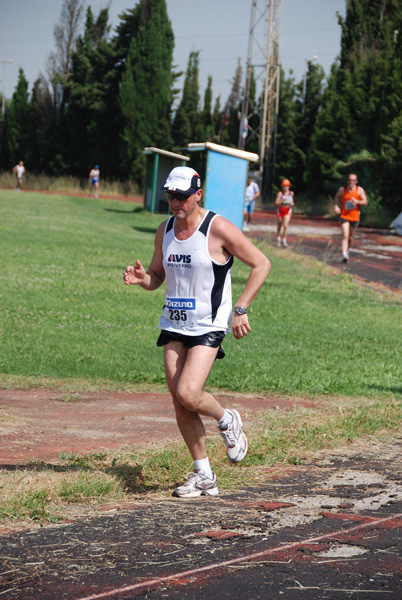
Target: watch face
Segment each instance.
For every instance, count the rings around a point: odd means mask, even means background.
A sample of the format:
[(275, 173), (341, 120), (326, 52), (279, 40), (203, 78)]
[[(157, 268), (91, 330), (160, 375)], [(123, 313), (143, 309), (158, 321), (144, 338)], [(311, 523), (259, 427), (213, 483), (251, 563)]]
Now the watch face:
[(235, 307), (234, 311), (238, 314), (243, 315), (241, 314), (245, 314), (247, 313), (247, 309), (246, 309), (242, 307)]

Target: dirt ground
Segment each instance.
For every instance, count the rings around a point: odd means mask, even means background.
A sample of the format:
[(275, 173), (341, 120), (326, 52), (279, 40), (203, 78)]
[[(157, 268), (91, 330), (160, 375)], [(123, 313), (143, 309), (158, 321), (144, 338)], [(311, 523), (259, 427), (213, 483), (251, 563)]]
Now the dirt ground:
[[(0, 464), (3, 469), (25, 464), (29, 460), (51, 461), (57, 458), (59, 453), (90, 453), (127, 446), (137, 448), (149, 443), (156, 443), (160, 440), (178, 439), (179, 435), (170, 396), (165, 394), (116, 393), (108, 392), (102, 393), (68, 394), (51, 390), (4, 390), (0, 391)], [(325, 406), (325, 401), (313, 400), (239, 396), (235, 398), (220, 396), (222, 405), (239, 409), (244, 419), (267, 408), (276, 408), (282, 410), (293, 410), (296, 406), (313, 407)], [(216, 434), (216, 422), (205, 420), (208, 433)]]
[[(295, 252), (311, 256), (332, 266), (350, 274), (360, 282), (397, 293), (402, 295), (402, 236), (398, 236), (394, 231), (360, 226), (357, 230), (350, 253), (350, 262), (344, 266), (341, 261), (341, 234), (338, 222), (319, 217), (311, 218), (300, 215), (294, 215), (291, 220), (288, 232), (289, 249), (283, 250), (285, 252)], [(254, 213), (249, 235), (276, 244), (276, 215), (274, 210), (258, 210)]]

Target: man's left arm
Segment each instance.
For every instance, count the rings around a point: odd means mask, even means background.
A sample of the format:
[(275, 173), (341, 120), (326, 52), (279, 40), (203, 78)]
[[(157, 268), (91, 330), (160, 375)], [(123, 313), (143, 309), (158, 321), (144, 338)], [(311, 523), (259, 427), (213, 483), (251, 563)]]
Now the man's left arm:
[(363, 206), (367, 206), (368, 205), (368, 201), (364, 190), (363, 188), (359, 186), (358, 190), (359, 196), (359, 205)]
[[(243, 291), (235, 303), (234, 307), (242, 307), (248, 309), (270, 272), (271, 264), (268, 258), (255, 246), (247, 239), (237, 227), (227, 220), (221, 217), (215, 223), (214, 231), (225, 249), (236, 258), (251, 268), (249, 276)], [(238, 314), (234, 311), (232, 321), (232, 328), (235, 339), (243, 338), (247, 333), (251, 331), (247, 314)]]

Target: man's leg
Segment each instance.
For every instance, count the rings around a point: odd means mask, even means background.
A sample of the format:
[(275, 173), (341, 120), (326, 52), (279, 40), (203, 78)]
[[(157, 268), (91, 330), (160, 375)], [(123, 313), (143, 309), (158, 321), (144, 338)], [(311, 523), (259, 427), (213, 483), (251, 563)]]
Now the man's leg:
[(355, 231), (355, 227), (352, 226), (352, 224), (350, 224), (349, 227), (348, 247), (348, 253), (351, 247), (354, 236)]
[(288, 214), (283, 217), (283, 244), (286, 248), (287, 246), (287, 235), (288, 227), (290, 222), (291, 216), (291, 214)]
[(249, 226), (251, 222), (251, 218), (254, 211), (254, 202), (252, 202), (249, 204), (248, 211), (248, 224)]
[(209, 417), (217, 421), (220, 433), (226, 443), (227, 455), (231, 462), (240, 462), (247, 455), (247, 439), (242, 430), (243, 423), (240, 414), (234, 409), (224, 409), (215, 397), (203, 389), (214, 362), (218, 349), (200, 345), (188, 349), (185, 356), (182, 350), (176, 351), (171, 343), (165, 346), (165, 368), (176, 411), (176, 417), (180, 430), (194, 460), (201, 460), (206, 457), (205, 430), (200, 415)]
[(244, 218), (243, 231), (249, 231), (249, 223), (250, 219), (249, 206), (250, 205), (246, 204), (244, 215)]
[(165, 371), (167, 383), (172, 396), (176, 414), (176, 418), (180, 431), (194, 461), (204, 459), (207, 455), (205, 436), (205, 430), (200, 415), (207, 416), (218, 421), (224, 416), (224, 409), (211, 393), (205, 392), (203, 388), (215, 360), (218, 349), (205, 346), (198, 346), (188, 349), (180, 342), (169, 342), (164, 348)]
[(349, 239), (351, 227), (350, 228), (350, 223), (346, 221), (346, 222), (341, 223), (342, 235), (341, 249), (344, 262), (348, 262), (348, 259)]
[(282, 227), (283, 219), (282, 217), (278, 215), (277, 218), (277, 245), (280, 246), (281, 244), (281, 231)]
[(201, 495), (208, 495), (213, 496), (218, 494), (217, 480), (211, 469), (207, 453), (205, 430), (200, 414), (219, 420), (225, 415), (225, 411), (211, 394), (203, 391), (203, 387), (215, 360), (218, 349), (204, 346), (197, 346), (188, 350), (182, 343), (173, 341), (166, 344), (164, 352), (166, 379), (172, 396), (176, 414), (176, 419), (184, 440), (194, 461), (194, 470), (185, 483), (174, 490), (173, 495), (177, 497), (197, 497)]

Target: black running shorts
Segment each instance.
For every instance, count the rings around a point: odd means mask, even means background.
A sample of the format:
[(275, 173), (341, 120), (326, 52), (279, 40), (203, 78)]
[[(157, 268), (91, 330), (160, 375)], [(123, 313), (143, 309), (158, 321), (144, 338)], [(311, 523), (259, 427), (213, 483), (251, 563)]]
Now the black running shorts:
[(341, 224), (346, 223), (350, 223), (350, 226), (356, 229), (359, 226), (360, 222), (361, 221), (350, 221), (346, 219), (342, 218), (340, 218), (339, 221)]
[(180, 341), (186, 348), (191, 348), (198, 345), (219, 348), (216, 359), (222, 359), (225, 357), (225, 353), (222, 348), (221, 345), (225, 336), (225, 331), (212, 331), (202, 335), (196, 336), (192, 336), (184, 335), (179, 333), (162, 330), (157, 342), (157, 347), (163, 346), (172, 341)]

